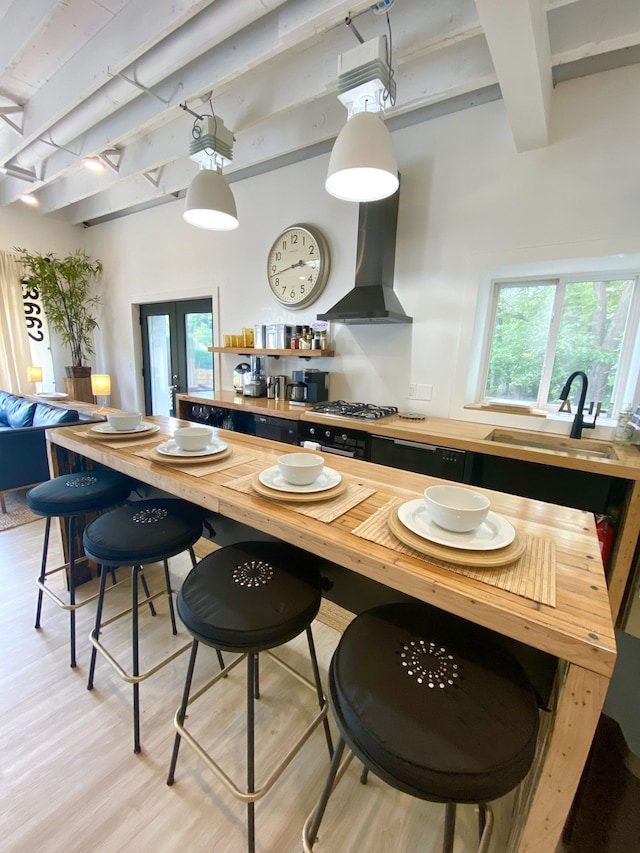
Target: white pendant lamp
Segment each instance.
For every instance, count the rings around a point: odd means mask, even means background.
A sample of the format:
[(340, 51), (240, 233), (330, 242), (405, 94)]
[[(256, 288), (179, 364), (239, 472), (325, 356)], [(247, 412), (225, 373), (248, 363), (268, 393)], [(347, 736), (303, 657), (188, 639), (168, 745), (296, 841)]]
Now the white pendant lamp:
[(389, 63), (385, 37), (378, 37), (368, 42), (362, 41), (357, 47), (341, 55), (338, 62), (338, 97), (348, 110), (349, 116), (347, 123), (338, 135), (332, 150), (325, 187), (330, 194), (340, 199), (355, 202), (368, 202), (388, 197), (397, 191), (399, 184), (397, 164), (390, 134), (381, 117), (385, 101), (395, 102), (395, 84)]
[(237, 228), (239, 224), (234, 196), (222, 174), (222, 167), (232, 161), (234, 137), (220, 118), (214, 115), (208, 116), (201, 116), (193, 112), (184, 105), (183, 109), (193, 114), (196, 118), (192, 130), (192, 139), (189, 150), (190, 158), (200, 164), (200, 169), (188, 188), (183, 216), (184, 220), (195, 227), (218, 231), (228, 231)]
[(183, 217), (186, 222), (197, 227), (209, 230), (227, 231), (237, 228), (239, 224), (234, 196), (220, 171), (214, 167), (210, 168), (202, 164), (200, 170), (193, 180), (187, 192)]
[(350, 117), (347, 123), (338, 136), (332, 150), (325, 187), (330, 194), (342, 200), (363, 202), (376, 200), (391, 196), (399, 187), (397, 163), (390, 134), (383, 122), (379, 112), (357, 112)]

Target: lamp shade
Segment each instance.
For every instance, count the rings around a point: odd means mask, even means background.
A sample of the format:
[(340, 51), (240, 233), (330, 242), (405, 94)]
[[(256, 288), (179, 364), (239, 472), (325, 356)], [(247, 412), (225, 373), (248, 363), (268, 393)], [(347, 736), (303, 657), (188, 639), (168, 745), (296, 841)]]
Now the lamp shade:
[(231, 191), (222, 174), (214, 169), (202, 168), (192, 181), (187, 192), (185, 208), (182, 216), (188, 223), (200, 228), (223, 231), (236, 229), (239, 225), (235, 200)]
[(27, 377), (28, 381), (37, 383), (42, 382), (43, 378), (43, 368), (38, 366), (27, 366)]
[(325, 188), (332, 195), (343, 200), (361, 202), (374, 201), (392, 195), (398, 188), (397, 164), (390, 134), (378, 112), (358, 112), (351, 116), (337, 138), (331, 154)]
[(95, 396), (108, 396), (111, 394), (110, 375), (92, 374), (91, 377), (91, 382), (92, 394)]

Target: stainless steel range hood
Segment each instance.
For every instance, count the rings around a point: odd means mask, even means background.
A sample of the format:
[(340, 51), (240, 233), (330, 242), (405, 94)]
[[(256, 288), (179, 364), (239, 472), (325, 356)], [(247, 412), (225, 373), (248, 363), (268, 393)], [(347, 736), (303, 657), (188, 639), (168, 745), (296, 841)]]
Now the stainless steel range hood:
[(351, 324), (369, 324), (412, 323), (414, 319), (405, 313), (393, 289), (393, 282), (399, 194), (399, 189), (392, 197), (373, 202), (361, 203), (359, 209), (359, 220), (355, 287), (328, 311), (317, 316), (317, 320), (327, 320)]

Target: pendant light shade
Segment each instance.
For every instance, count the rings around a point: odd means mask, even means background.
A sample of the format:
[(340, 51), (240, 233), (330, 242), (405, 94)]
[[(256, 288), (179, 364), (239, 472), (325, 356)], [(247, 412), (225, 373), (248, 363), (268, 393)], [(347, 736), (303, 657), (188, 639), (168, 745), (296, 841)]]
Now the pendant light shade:
[(325, 187), (330, 194), (343, 200), (361, 202), (375, 201), (392, 195), (398, 188), (397, 164), (390, 134), (378, 112), (364, 112), (354, 113), (336, 139), (332, 152)]
[(237, 228), (239, 224), (235, 200), (231, 190), (220, 172), (213, 168), (202, 167), (191, 183), (187, 192), (185, 208), (183, 215), (185, 221), (197, 227), (209, 230), (227, 231)]

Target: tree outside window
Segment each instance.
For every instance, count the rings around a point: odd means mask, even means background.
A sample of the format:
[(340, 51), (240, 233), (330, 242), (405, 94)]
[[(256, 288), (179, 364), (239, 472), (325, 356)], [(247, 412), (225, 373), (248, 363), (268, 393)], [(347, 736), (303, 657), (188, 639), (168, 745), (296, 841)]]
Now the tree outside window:
[(551, 408), (557, 408), (560, 390), (569, 374), (575, 370), (583, 370), (589, 378), (589, 401), (601, 402), (603, 414), (613, 415), (619, 369), (625, 346), (633, 346), (632, 335), (627, 333), (632, 301), (639, 298), (637, 278), (595, 278), (579, 280), (554, 279), (520, 282), (494, 282), (493, 324), (483, 397), (489, 401), (507, 401)]

